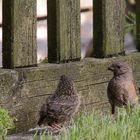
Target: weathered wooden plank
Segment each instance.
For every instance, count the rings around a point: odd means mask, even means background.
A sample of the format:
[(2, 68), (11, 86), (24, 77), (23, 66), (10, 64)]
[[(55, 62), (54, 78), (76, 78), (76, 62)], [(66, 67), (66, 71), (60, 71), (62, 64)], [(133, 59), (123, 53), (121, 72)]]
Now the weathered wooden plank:
[(139, 87), (140, 85), (140, 66), (139, 61), (140, 57), (140, 53), (135, 53), (128, 56), (104, 59), (100, 59), (90, 58), (85, 59), (80, 62), (76, 62), (68, 63), (68, 69), (66, 74), (66, 69), (65, 64), (55, 64), (39, 65), (38, 67), (30, 68), (20, 68), (12, 70), (8, 70), (0, 69), (0, 105), (6, 108), (10, 111), (11, 115), (17, 118), (16, 126), (16, 132), (20, 132), (27, 131), (30, 127), (35, 127), (38, 117), (38, 111), (40, 107), (50, 93), (54, 92), (57, 86), (60, 75), (67, 74), (74, 79), (75, 86), (81, 98), (82, 105), (81, 106), (81, 111), (83, 108), (90, 110), (90, 109), (103, 108), (108, 105), (107, 98), (107, 93), (106, 93), (108, 81), (113, 77), (111, 72), (107, 71), (107, 68), (110, 63), (115, 60), (120, 60), (127, 61), (131, 65), (133, 69), (136, 82)]
[(136, 0), (136, 36), (137, 48), (139, 52), (140, 50), (140, 1), (138, 0)]
[(65, 62), (71, 60), (78, 60), (81, 58), (80, 41), (80, 0), (68, 0), (70, 1), (62, 0), (49, 0), (47, 1), (48, 9), (48, 61), (51, 63), (56, 63)]
[(114, 0), (116, 1), (108, 0), (94, 0), (93, 9), (94, 14), (93, 15), (94, 22), (93, 27), (94, 40), (93, 43), (93, 55), (100, 58), (102, 57), (106, 57), (120, 54), (124, 54), (125, 50), (124, 49), (124, 35), (125, 17), (125, 1), (123, 0)]
[(3, 3), (3, 47), (2, 51), (3, 55), (3, 67), (5, 68), (24, 67), (31, 66), (35, 66), (37, 63), (37, 54), (36, 49), (37, 51), (36, 44), (36, 0), (4, 0)]

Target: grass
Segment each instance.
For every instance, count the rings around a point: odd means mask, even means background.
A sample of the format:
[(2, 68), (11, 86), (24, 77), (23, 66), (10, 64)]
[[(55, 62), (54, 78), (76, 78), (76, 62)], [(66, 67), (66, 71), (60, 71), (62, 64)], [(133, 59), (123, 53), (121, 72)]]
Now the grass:
[(5, 138), (7, 134), (9, 129), (13, 129), (14, 127), (13, 119), (10, 117), (8, 111), (0, 107), (0, 140), (3, 139), (4, 139), (4, 136)]
[(136, 14), (132, 12), (127, 12), (129, 13), (125, 16), (126, 18), (125, 31), (125, 33), (130, 32), (131, 32), (135, 40), (136, 38)]
[[(70, 126), (63, 132), (57, 137), (59, 137), (58, 140), (139, 140), (140, 138), (140, 110), (138, 109), (137, 109), (132, 113), (128, 113), (123, 109), (119, 110), (114, 120), (110, 114), (110, 113), (103, 114), (103, 113), (96, 112), (79, 114), (77, 118), (74, 120), (72, 120)], [(43, 140), (53, 140), (53, 138), (51, 134), (49, 134), (48, 138), (44, 137), (44, 135), (42, 135), (40, 139)]]
[(39, 61), (41, 64), (45, 64), (48, 63), (48, 58), (46, 56), (44, 59), (40, 59)]

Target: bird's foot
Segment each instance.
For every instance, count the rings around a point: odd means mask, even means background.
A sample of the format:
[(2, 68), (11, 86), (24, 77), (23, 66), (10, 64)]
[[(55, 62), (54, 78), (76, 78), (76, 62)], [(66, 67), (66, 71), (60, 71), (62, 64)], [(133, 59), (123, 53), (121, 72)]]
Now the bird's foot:
[(57, 129), (61, 129), (62, 128), (59, 124), (53, 123), (51, 126), (52, 128)]
[(48, 131), (55, 135), (59, 134), (60, 132), (61, 134), (62, 128), (59, 124), (53, 123), (55, 124), (50, 125), (52, 126), (47, 126), (49, 127)]
[[(52, 126), (45, 126), (43, 127), (39, 127), (33, 128), (28, 131), (29, 134), (35, 134), (39, 135), (46, 134), (47, 135), (49, 133), (53, 134), (51, 135), (56, 135), (60, 133), (62, 130), (59, 128)], [(57, 126), (61, 127), (58, 125), (57, 125)], [(55, 124), (55, 126), (56, 126), (56, 125)]]

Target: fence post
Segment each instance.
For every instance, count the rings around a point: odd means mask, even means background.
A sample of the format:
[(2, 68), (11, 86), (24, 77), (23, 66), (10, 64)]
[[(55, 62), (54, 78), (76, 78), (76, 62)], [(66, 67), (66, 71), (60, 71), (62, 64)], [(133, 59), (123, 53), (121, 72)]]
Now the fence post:
[(2, 51), (3, 55), (2, 60), (3, 58), (3, 67), (6, 68), (25, 67), (31, 66), (35, 66), (37, 63), (37, 57), (36, 38), (36, 0), (3, 0), (3, 46)]
[(94, 21), (93, 30), (94, 37), (93, 42), (93, 53), (95, 57), (100, 57), (98, 58), (113, 56), (113, 55), (124, 54), (124, 36), (125, 18), (125, 0), (93, 0), (93, 23)]
[(79, 60), (81, 56), (80, 41), (80, 0), (49, 0), (47, 1), (48, 15), (48, 61), (51, 63), (56, 63), (65, 62), (69, 60)]
[(140, 0), (136, 0), (136, 34), (137, 48), (139, 52), (140, 50)]

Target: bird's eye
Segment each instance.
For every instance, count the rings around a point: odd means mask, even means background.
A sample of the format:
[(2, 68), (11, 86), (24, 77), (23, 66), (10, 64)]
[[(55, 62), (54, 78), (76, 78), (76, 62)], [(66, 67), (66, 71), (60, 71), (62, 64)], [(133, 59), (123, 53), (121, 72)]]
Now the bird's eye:
[(120, 67), (121, 66), (117, 65), (117, 68), (120, 69)]

